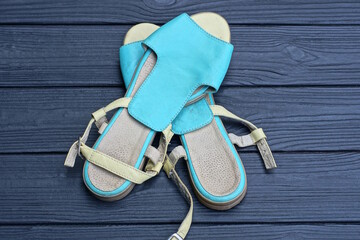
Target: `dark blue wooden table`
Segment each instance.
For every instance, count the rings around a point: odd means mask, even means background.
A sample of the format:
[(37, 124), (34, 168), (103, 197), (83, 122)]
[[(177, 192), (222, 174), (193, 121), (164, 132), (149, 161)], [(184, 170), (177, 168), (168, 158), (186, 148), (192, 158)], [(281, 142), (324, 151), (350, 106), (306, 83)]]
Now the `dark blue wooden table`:
[[(265, 129), (279, 167), (271, 173), (266, 173), (255, 147), (240, 152), (248, 177), (248, 194), (240, 205), (227, 212), (218, 212), (207, 209), (195, 200), (194, 223), (188, 239), (360, 239), (360, 19), (360, 1), (349, 0), (342, 4), (339, 0), (309, 1), (207, 1), (153, 0), (133, 1), (107, 0), (75, 1), (13, 0), (0, 1), (0, 239), (164, 239), (176, 230), (187, 210), (187, 205), (165, 174), (137, 187), (126, 199), (112, 203), (104, 203), (94, 198), (83, 185), (81, 172), (82, 164), (79, 160), (74, 170), (63, 168), (63, 160), (70, 145), (84, 129), (92, 112), (125, 93), (119, 68), (118, 51), (127, 30), (134, 24), (142, 22), (164, 23), (182, 12), (214, 11), (223, 15), (230, 23), (235, 49), (230, 69), (221, 89), (215, 96), (217, 102), (239, 115), (249, 119)], [(232, 122), (225, 122), (228, 130), (237, 133), (246, 132)], [(179, 166), (180, 175), (187, 180), (186, 166), (182, 162)], [(97, 137), (93, 133), (91, 142)], [(180, 143), (175, 140), (172, 147)]]

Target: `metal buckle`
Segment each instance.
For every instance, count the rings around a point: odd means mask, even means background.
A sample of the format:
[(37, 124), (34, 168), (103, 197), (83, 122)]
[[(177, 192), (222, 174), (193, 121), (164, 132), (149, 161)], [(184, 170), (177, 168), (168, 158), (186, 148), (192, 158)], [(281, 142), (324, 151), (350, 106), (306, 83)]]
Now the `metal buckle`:
[(173, 234), (167, 239), (170, 240), (174, 237), (178, 240), (183, 240), (183, 238), (176, 233)]
[(77, 155), (82, 159), (84, 159), (84, 158), (81, 153), (80, 149), (81, 143), (81, 137), (79, 137), (78, 142), (78, 146), (76, 147), (78, 147), (77, 151)]

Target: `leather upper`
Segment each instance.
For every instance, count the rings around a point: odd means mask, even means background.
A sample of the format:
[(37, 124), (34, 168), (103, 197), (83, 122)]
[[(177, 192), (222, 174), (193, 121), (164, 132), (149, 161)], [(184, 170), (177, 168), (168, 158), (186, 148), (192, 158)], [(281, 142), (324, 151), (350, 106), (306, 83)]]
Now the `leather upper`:
[(157, 61), (154, 68), (133, 98), (129, 106), (129, 112), (132, 116), (145, 125), (157, 131), (163, 131), (172, 121), (174, 133), (181, 134), (193, 131), (211, 122), (213, 116), (204, 98), (184, 108), (194, 92), (199, 87), (204, 86), (211, 87), (212, 90), (217, 91), (225, 75), (229, 65), (233, 49), (232, 45), (214, 37), (206, 32), (201, 28), (186, 14), (182, 14), (160, 28), (142, 42), (137, 42), (123, 46), (120, 50), (120, 62), (126, 86), (130, 83), (133, 74), (139, 60), (145, 51), (142, 45), (148, 47), (157, 54)]

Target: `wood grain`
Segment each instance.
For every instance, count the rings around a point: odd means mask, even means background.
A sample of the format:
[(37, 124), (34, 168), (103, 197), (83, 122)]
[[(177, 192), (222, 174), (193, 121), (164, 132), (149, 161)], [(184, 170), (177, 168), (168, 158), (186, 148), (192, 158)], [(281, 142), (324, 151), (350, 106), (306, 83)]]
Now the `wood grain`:
[(95, 0), (79, 1), (64, 0), (56, 3), (42, 0), (38, 1), (32, 0), (30, 1), (18, 0), (8, 2), (3, 0), (0, 5), (0, 23), (52, 24), (115, 24), (134, 23), (148, 21), (152, 22), (163, 23), (184, 12), (191, 14), (199, 12), (210, 11), (217, 12), (222, 15), (232, 24), (359, 24), (360, 20), (360, 5), (358, 1), (352, 0), (344, 2), (336, 0), (300, 1), (269, 1), (243, 0), (239, 1), (235, 0), (220, 1), (216, 0), (206, 1), (197, 0), (193, 1), (161, 0), (138, 0), (134, 1), (104, 0), (100, 2)]
[[(253, 122), (264, 129), (271, 148), (276, 151), (312, 151), (359, 150), (360, 122), (360, 88), (224, 88), (215, 95), (216, 102), (233, 112)], [(0, 94), (2, 106), (0, 110), (0, 151), (4, 153), (19, 152), (66, 152), (70, 146), (84, 130), (92, 112), (104, 106), (115, 99), (123, 96), (124, 92), (121, 88), (66, 88), (16, 89), (0, 89)], [(247, 132), (238, 123), (224, 119), (225, 125), (229, 131), (239, 134)], [(94, 132), (91, 136), (89, 144), (95, 140), (98, 135)]]
[[(271, 27), (263, 26), (246, 26), (242, 27), (234, 26), (232, 30), (232, 42), (235, 48), (230, 68), (222, 86), (339, 86), (358, 85), (360, 76), (360, 26), (276, 26)], [(122, 44), (123, 38), (130, 25), (123, 26), (0, 26), (0, 87), (20, 87), (25, 86), (32, 87), (55, 86), (123, 86), (119, 65), (118, 49)]]
[[(359, 225), (353, 224), (331, 224), (311, 225), (307, 224), (303, 225), (296, 224), (292, 225), (258, 224), (244, 224), (222, 225), (194, 225), (191, 229), (187, 239), (212, 239), (216, 240), (221, 239), (259, 239), (263, 240), (282, 239), (320, 239), (335, 240), (342, 239), (346, 240), (351, 239), (357, 239), (360, 234), (360, 229)], [(0, 227), (0, 237), (6, 239), (12, 239), (16, 240), (25, 239), (36, 239), (40, 240), (55, 239), (104, 239), (111, 239), (115, 240), (122, 239), (142, 239), (146, 240), (161, 239), (166, 239), (176, 230), (178, 226), (174, 224), (161, 224), (157, 225), (123, 225), (101, 226), (10, 226)]]
[[(142, 185), (136, 186), (131, 194), (120, 202), (106, 203), (96, 199), (87, 191), (82, 181), (82, 160), (78, 159), (74, 169), (64, 168), (65, 153), (84, 129), (92, 112), (124, 94), (123, 84), (119, 67), (118, 50), (128, 29), (134, 24), (142, 22), (164, 23), (182, 12), (191, 14), (204, 11), (213, 11), (222, 14), (231, 25), (232, 39), (235, 49), (230, 67), (221, 89), (215, 96), (215, 101), (235, 113), (252, 121), (264, 129), (279, 167), (271, 172), (266, 172), (255, 147), (240, 152), (248, 176), (248, 193), (242, 203), (230, 211), (218, 212), (206, 208), (195, 199), (194, 220), (188, 239), (358, 239), (360, 234), (360, 157), (359, 153), (360, 131), (360, 2), (353, 0), (344, 2), (333, 0), (301, 1), (212, 0), (208, 1), (152, 0), (88, 0), (51, 2), (42, 0), (0, 1), (0, 229), (0, 239), (165, 239), (175, 231), (188, 210), (186, 203), (164, 173)], [(227, 131), (239, 134), (247, 132), (232, 121), (224, 120)], [(178, 173), (190, 187), (185, 161), (178, 163)], [(96, 140), (95, 130), (90, 136), (89, 145)], [(175, 138), (169, 149), (173, 148), (180, 142)]]
[[(121, 201), (110, 203), (99, 201), (88, 192), (82, 181), (82, 160), (79, 158), (74, 169), (66, 168), (62, 165), (66, 154), (1, 154), (0, 175), (1, 192), (0, 199), (0, 224), (41, 224), (45, 223), (108, 224), (132, 224), (179, 223), (186, 214), (188, 207), (174, 185), (163, 172), (155, 178), (141, 185), (136, 186), (131, 194)], [(275, 155), (279, 168), (267, 174), (257, 153), (239, 153), (242, 159), (247, 172), (248, 182), (248, 192), (242, 203), (233, 209), (225, 212), (219, 212), (208, 209), (199, 203), (195, 197), (194, 223), (292, 223), (347, 222), (360, 222), (360, 194), (359, 190), (360, 158), (358, 153), (343, 153), (276, 153)], [(180, 161), (177, 170), (189, 187), (187, 168), (184, 161)]]

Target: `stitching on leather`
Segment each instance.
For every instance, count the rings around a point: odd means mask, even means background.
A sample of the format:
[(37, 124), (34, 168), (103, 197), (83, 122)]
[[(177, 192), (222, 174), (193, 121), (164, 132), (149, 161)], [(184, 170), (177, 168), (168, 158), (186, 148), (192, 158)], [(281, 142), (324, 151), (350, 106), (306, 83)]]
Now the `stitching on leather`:
[(92, 160), (93, 152), (94, 154), (94, 150), (93, 148), (89, 158), (89, 161)]
[[(213, 87), (217, 92), (217, 88), (207, 82), (207, 81), (203, 80), (196, 84), (191, 90), (187, 96), (186, 96), (184, 101), (180, 106), (174, 115), (166, 122), (166, 126), (168, 126), (176, 117), (187, 103), (190, 97), (193, 93), (198, 87), (203, 85), (207, 85)], [(148, 81), (151, 77), (155, 71), (161, 60), (159, 56), (154, 50), (153, 46), (145, 41), (141, 42), (148, 46), (154, 54), (156, 54), (157, 59), (155, 64), (149, 75), (148, 75), (135, 94), (133, 98), (133, 100), (138, 97), (139, 94)], [(193, 23), (197, 28), (201, 30), (201, 32), (205, 33), (207, 37), (220, 43), (229, 46), (233, 48), (233, 45), (229, 43), (215, 37), (207, 32), (198, 25), (192, 20), (188, 14), (186, 14), (187, 18), (186, 19)], [(131, 101), (129, 105), (129, 113), (139, 121), (156, 131), (162, 131), (166, 128), (162, 129), (158, 129), (156, 128), (146, 120), (133, 112), (131, 106), (133, 101)], [(222, 78), (223, 80), (226, 74), (226, 73), (226, 69), (222, 71)], [(164, 28), (160, 28), (156, 31), (160, 32), (163, 31)], [(229, 58), (227, 66), (228, 65), (229, 66), (231, 58)], [(142, 69), (141, 67), (140, 72)]]
[[(121, 174), (121, 173), (116, 170), (111, 169), (106, 166), (100, 162), (94, 161), (93, 163), (94, 164), (100, 167), (101, 167), (106, 170), (110, 172), (118, 175), (118, 176), (123, 174)], [(134, 183), (138, 182), (137, 181), (131, 177), (130, 178), (128, 175), (127, 180), (129, 180)], [(97, 163), (95, 164), (94, 162), (95, 162)], [(121, 177), (123, 176), (119, 176)]]
[(189, 129), (180, 131), (179, 130), (178, 134), (181, 135), (194, 131), (203, 127), (207, 125), (212, 121), (214, 116), (209, 106), (210, 105), (206, 103), (207, 108), (210, 110), (211, 114), (209, 118), (205, 121), (204, 122)]
[[(161, 59), (160, 58), (156, 53), (154, 49), (151, 44), (145, 43), (143, 43), (150, 47), (152, 52), (154, 52), (154, 54), (156, 54), (157, 58), (155, 65), (148, 76), (147, 76), (145, 80), (134, 95), (133, 100), (136, 98), (150, 78), (158, 65), (159, 65)], [(203, 83), (201, 82), (193, 87), (187, 96), (186, 96), (184, 101), (180, 106), (174, 115), (170, 119), (166, 124), (167, 127), (172, 121), (173, 121), (183, 108), (190, 97), (193, 93), (199, 86), (203, 85)], [(160, 129), (154, 128), (155, 127), (151, 124), (150, 124), (140, 116), (137, 116), (139, 115), (133, 113), (130, 106), (133, 102), (132, 100), (129, 105), (129, 114), (130, 112), (132, 116), (136, 117), (136, 119), (144, 124), (157, 131), (163, 131), (166, 127), (164, 129)]]
[(141, 40), (133, 42), (132, 42), (122, 46), (122, 47), (119, 48), (121, 49), (123, 47), (132, 45), (143, 41)]
[[(137, 169), (130, 165), (124, 163), (117, 159), (102, 153), (96, 150), (92, 149), (91, 148), (92, 152), (88, 160), (89, 161), (98, 166), (99, 166), (108, 171), (119, 175), (122, 175), (121, 172), (120, 172), (115, 169), (111, 169), (107, 167), (102, 163), (98, 161), (92, 159), (92, 157), (94, 153), (95, 152), (100, 155), (110, 158), (110, 160), (112, 160), (120, 164), (120, 165), (129, 166), (138, 173), (146, 175), (151, 177), (152, 175), (146, 173), (138, 169)], [(134, 183), (138, 182), (137, 180), (130, 176), (130, 178), (128, 175), (127, 179)]]
[(141, 173), (142, 174), (148, 175), (148, 174), (138, 169), (133, 167), (133, 166), (126, 164), (123, 162), (117, 159), (103, 153), (96, 150), (93, 150), (97, 152), (97, 154), (101, 155), (117, 162), (121, 165), (128, 166), (130, 167), (137, 172)]
[[(132, 100), (129, 104), (128, 110), (131, 115), (135, 117), (136, 115), (136, 119), (144, 124), (157, 131), (159, 131), (151, 126), (148, 122), (141, 117), (136, 114), (133, 113), (132, 110), (131, 106), (133, 105), (133, 100), (137, 99), (138, 96), (141, 91), (150, 78), (157, 67), (160, 60), (159, 56), (158, 56), (151, 46), (143, 42), (144, 44), (148, 45), (151, 50), (156, 56), (156, 61), (154, 66), (149, 74), (138, 89), (134, 95)], [(149, 57), (150, 57), (151, 53), (150, 54), (145, 61), (143, 65), (139, 71), (139, 75)], [(136, 81), (138, 80), (137, 78)], [(139, 79), (139, 76), (138, 77)]]
[[(136, 98), (150, 78), (155, 70), (159, 64), (161, 59), (160, 58), (156, 53), (153, 48), (152, 45), (144, 42), (144, 44), (145, 44), (150, 47), (151, 51), (155, 53), (153, 54), (156, 54), (157, 58), (155, 65), (148, 76), (147, 76), (145, 80), (139, 88), (135, 94), (133, 98), (134, 99)], [(198, 83), (200, 84), (195, 85), (191, 91), (185, 98), (184, 102), (182, 103), (174, 115), (174, 116), (171, 117), (169, 121), (166, 122), (166, 126), (168, 126), (175, 118), (180, 112), (183, 108), (188, 100), (192, 94), (198, 87), (202, 85), (202, 83)], [(155, 127), (151, 124), (150, 124), (140, 116), (139, 116), (131, 111), (132, 108), (129, 106), (129, 113), (135, 117), (135, 115), (137, 119), (144, 124), (157, 131), (163, 131), (166, 127), (164, 129), (160, 129), (154, 128)], [(131, 101), (129, 105), (130, 105), (133, 101)]]
[(187, 19), (191, 21), (189, 22), (192, 22), (195, 26), (201, 30), (201, 32), (205, 33), (208, 36), (206, 37), (210, 37), (210, 38), (218, 41), (219, 43), (232, 46), (232, 44), (228, 42), (222, 40), (212, 35), (199, 26), (188, 14), (185, 14), (189, 17)]

